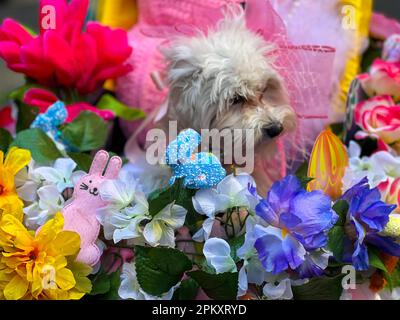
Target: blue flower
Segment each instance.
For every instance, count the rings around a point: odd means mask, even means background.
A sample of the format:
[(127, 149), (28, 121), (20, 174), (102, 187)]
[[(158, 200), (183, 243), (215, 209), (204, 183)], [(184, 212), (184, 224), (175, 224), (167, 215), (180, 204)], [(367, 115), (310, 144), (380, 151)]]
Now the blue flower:
[(345, 248), (343, 260), (346, 262), (351, 262), (357, 270), (367, 270), (369, 266), (369, 257), (366, 244), (370, 244), (392, 256), (400, 256), (400, 245), (395, 242), (392, 238), (386, 237), (379, 234), (385, 227), (389, 220), (389, 215), (396, 207), (396, 205), (389, 205), (381, 201), (381, 194), (377, 188), (370, 189), (367, 178), (365, 178), (351, 188), (343, 195), (341, 199), (346, 200), (350, 206), (347, 215), (345, 230), (346, 228)]
[(288, 176), (280, 182), (275, 182), (268, 194), (266, 199), (262, 199), (256, 208), (257, 215), (264, 219), (268, 226), (264, 227), (259, 225), (255, 227), (254, 232), (257, 239), (255, 243), (255, 247), (257, 251), (261, 262), (267, 272), (271, 272), (277, 274), (289, 268), (293, 270), (297, 269), (305, 262), (310, 263), (307, 258), (308, 253), (323, 247), (327, 244), (327, 232), (337, 221), (338, 217), (331, 207), (331, 199), (319, 191), (307, 192), (303, 189), (299, 180), (294, 176)]

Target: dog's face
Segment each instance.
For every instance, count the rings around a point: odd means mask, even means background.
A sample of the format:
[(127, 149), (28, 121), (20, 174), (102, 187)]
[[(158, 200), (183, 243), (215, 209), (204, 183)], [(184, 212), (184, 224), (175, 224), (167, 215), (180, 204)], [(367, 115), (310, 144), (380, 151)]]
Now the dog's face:
[(200, 132), (201, 129), (249, 129), (254, 131), (255, 148), (269, 144), (286, 131), (290, 131), (295, 128), (296, 116), (289, 104), (289, 100), (281, 78), (272, 66), (272, 62), (269, 56), (274, 47), (266, 43), (263, 38), (247, 29), (242, 13), (227, 18), (219, 24), (218, 28), (208, 34), (180, 40), (165, 52), (169, 63), (170, 94), (169, 99), (169, 120), (178, 120), (178, 127), (183, 128), (190, 127)]

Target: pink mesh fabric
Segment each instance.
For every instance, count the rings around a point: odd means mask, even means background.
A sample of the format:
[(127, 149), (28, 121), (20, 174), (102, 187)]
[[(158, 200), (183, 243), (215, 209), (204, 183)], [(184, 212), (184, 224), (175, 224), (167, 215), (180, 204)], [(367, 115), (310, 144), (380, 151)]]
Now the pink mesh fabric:
[[(246, 0), (246, 19), (248, 28), (262, 35), (266, 41), (276, 43), (277, 49), (273, 54), (275, 58), (275, 66), (284, 79), (291, 100), (291, 104), (299, 118), (298, 127), (294, 134), (281, 138), (278, 144), (278, 153), (272, 164), (260, 166), (274, 170), (268, 175), (273, 176), (275, 181), (277, 170), (281, 176), (286, 174), (286, 168), (300, 161), (309, 151), (322, 123), (327, 120), (330, 103), (330, 95), (333, 62), (336, 50), (331, 47), (314, 45), (293, 45), (288, 38), (285, 24), (273, 8), (268, 0)], [(208, 26), (215, 25), (222, 16), (222, 6), (229, 1), (203, 1), (201, 5), (195, 5), (195, 1), (164, 1), (158, 0), (146, 2), (146, 7), (138, 25), (132, 31), (130, 35), (135, 51), (135, 55), (132, 59), (135, 68), (135, 72), (120, 80), (118, 90), (120, 98), (130, 105), (139, 106), (148, 112), (159, 106), (166, 97), (167, 91), (161, 92), (156, 89), (149, 75), (151, 71), (157, 70), (162, 72), (163, 68), (158, 50), (162, 43), (178, 32), (182, 25), (189, 26), (186, 33), (190, 34), (190, 26), (206, 30)], [(153, 22), (168, 21), (169, 25), (150, 26), (146, 21)], [(179, 7), (167, 8), (162, 7), (167, 3), (179, 4)], [(129, 134), (133, 128), (124, 127)]]

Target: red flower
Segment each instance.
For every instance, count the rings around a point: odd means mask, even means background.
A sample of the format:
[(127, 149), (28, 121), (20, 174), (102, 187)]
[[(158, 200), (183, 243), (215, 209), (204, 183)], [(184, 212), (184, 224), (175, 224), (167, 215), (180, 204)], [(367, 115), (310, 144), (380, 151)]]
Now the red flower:
[(133, 49), (129, 46), (126, 32), (121, 29), (113, 29), (93, 22), (88, 23), (84, 32), (83, 27), (88, 5), (88, 0), (72, 0), (69, 5), (65, 0), (41, 0), (40, 7), (40, 13), (44, 5), (53, 5), (56, 11), (55, 29), (43, 29), (42, 14), (40, 18), (41, 33), (37, 36), (33, 36), (23, 27), (12, 19), (5, 19), (0, 28), (0, 57), (6, 61), (8, 67), (12, 70), (26, 75), (41, 84), (49, 86), (57, 86), (74, 89), (83, 94), (91, 93), (103, 85), (105, 80), (117, 78), (131, 71), (132, 67), (125, 63), (131, 54)]
[[(39, 108), (39, 113), (45, 113), (50, 106), (60, 99), (51, 92), (41, 89), (29, 89), (25, 94), (23, 100), (24, 103)], [(96, 114), (101, 117), (106, 121), (114, 119), (114, 115), (113, 112), (105, 110), (100, 110), (91, 105), (84, 102), (79, 102), (74, 104), (66, 106), (68, 114), (68, 118), (66, 120), (67, 123), (71, 122), (83, 111), (90, 111)]]
[(1, 109), (0, 110), (0, 128), (6, 128), (14, 124), (15, 121), (14, 120), (12, 116), (12, 111), (11, 107), (7, 106)]

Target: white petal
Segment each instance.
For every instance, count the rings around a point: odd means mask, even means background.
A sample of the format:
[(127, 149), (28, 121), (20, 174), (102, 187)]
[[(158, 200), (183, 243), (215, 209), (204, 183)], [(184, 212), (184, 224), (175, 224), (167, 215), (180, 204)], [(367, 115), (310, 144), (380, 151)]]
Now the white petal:
[(218, 193), (220, 194), (224, 194), (230, 196), (237, 194), (239, 192), (244, 189), (239, 180), (232, 174), (226, 177), (218, 184), (217, 189)]
[(20, 198), (25, 201), (30, 202), (32, 202), (36, 200), (37, 198), (37, 194), (38, 184), (33, 181), (28, 181), (16, 190)]
[(276, 287), (274, 283), (268, 283), (264, 286), (263, 290), (263, 294), (269, 299), (273, 300), (282, 299), (288, 300), (293, 298), (293, 294), (292, 292), (290, 279), (285, 279), (280, 282)]
[(237, 268), (235, 263), (230, 255), (231, 251), (229, 244), (225, 240), (217, 238), (211, 238), (206, 241), (203, 249), (203, 253), (206, 258), (208, 265), (213, 266), (217, 273), (233, 272), (237, 272)]
[(207, 218), (203, 223), (202, 228), (195, 233), (192, 238), (193, 238), (193, 240), (198, 242), (202, 242), (208, 239), (211, 233), (215, 219), (213, 218)]
[(121, 298), (125, 299), (144, 300), (145, 298), (141, 291), (140, 286), (138, 282), (134, 263), (124, 263), (123, 268), (121, 275), (121, 284), (118, 293)]
[(68, 158), (61, 158), (56, 160), (53, 167), (54, 167), (54, 169), (58, 171), (60, 175), (68, 180), (70, 180), (70, 178), (73, 172), (77, 165), (72, 159)]
[(133, 202), (134, 198), (134, 192), (132, 192), (132, 188), (129, 188), (126, 184), (119, 180), (105, 180), (100, 186), (100, 195), (103, 200), (112, 204), (121, 209), (128, 206)]
[(218, 198), (219, 194), (218, 193), (215, 189), (204, 189), (196, 192), (195, 196), (192, 199), (193, 205), (195, 210), (200, 214), (208, 216), (209, 218), (214, 217), (216, 213), (220, 210), (220, 204)]
[(245, 267), (244, 266), (240, 269), (238, 277), (238, 297), (240, 297), (246, 294), (248, 289), (248, 283), (246, 271)]
[(159, 245), (168, 247), (175, 248), (175, 233), (173, 229), (165, 226), (162, 226), (162, 233), (161, 237), (159, 241)]
[(174, 205), (173, 203), (169, 205), (168, 205), (164, 208), (157, 214), (154, 216), (153, 220), (162, 221), (166, 224), (173, 229), (176, 229), (182, 227), (185, 221), (187, 210), (179, 205)]
[(143, 231), (143, 235), (146, 240), (150, 245), (155, 246), (159, 245), (159, 242), (162, 236), (163, 230), (163, 229), (160, 222), (156, 221), (150, 221), (145, 227)]
[(37, 174), (43, 179), (53, 184), (57, 184), (58, 182), (63, 180), (63, 178), (59, 172), (55, 169), (51, 167), (40, 167), (36, 169), (35, 172)]
[(349, 157), (352, 158), (359, 158), (361, 154), (361, 147), (356, 142), (352, 141), (350, 141), (348, 149)]

